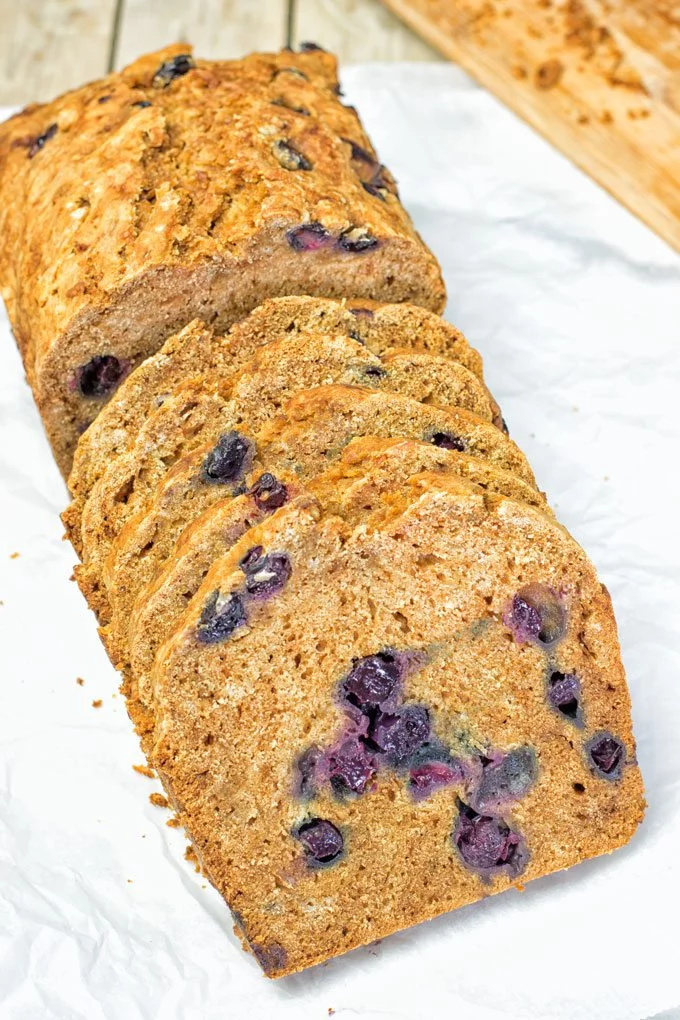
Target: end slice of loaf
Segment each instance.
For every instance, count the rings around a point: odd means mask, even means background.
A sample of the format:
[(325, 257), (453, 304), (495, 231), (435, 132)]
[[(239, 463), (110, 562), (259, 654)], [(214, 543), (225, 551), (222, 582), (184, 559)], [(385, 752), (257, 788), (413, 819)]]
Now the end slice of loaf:
[(143, 57), (125, 69), (43, 105), (33, 105), (0, 126), (0, 284), (28, 376), (59, 466), (67, 475), (77, 440), (128, 372), (162, 345), (165, 339), (197, 316), (222, 330), (270, 296), (299, 293), (411, 302), (441, 312), (446, 298), (438, 264), (415, 231), (397, 196), (393, 178), (378, 160), (354, 110), (339, 101), (335, 58), (324, 52), (257, 54), (236, 61), (195, 60), (188, 46), (174, 46)]

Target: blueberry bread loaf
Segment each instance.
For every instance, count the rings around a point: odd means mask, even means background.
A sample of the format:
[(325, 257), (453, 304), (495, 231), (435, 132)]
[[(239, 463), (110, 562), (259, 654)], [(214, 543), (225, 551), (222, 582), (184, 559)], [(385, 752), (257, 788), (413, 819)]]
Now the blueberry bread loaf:
[(152, 672), (155, 724), (150, 753), (207, 874), (231, 907), (241, 936), (271, 977), (290, 973), (428, 918), (619, 847), (629, 839), (643, 815), (643, 797), (630, 721), (630, 710), (610, 600), (579, 546), (543, 512), (455, 477), (424, 474), (356, 528), (302, 496), (293, 500), (244, 536), (227, 555), (215, 561), (175, 632), (160, 650)]
[[(75, 572), (78, 584), (103, 624), (108, 623), (112, 607), (124, 621), (140, 587), (148, 582), (154, 570), (172, 553), (173, 546), (185, 526), (209, 505), (227, 494), (237, 494), (254, 486), (262, 473), (306, 479), (322, 472), (353, 438), (367, 435), (424, 439), (440, 447), (462, 451), (512, 473), (531, 486), (535, 484), (530, 468), (516, 445), (500, 430), (487, 421), (455, 408), (438, 408), (395, 394), (359, 387), (328, 385), (298, 392), (286, 402), (282, 412), (255, 435), (244, 426), (224, 432), (225, 420), (221, 416), (209, 442), (180, 459), (157, 489), (149, 510), (140, 495), (144, 487), (142, 473), (136, 476), (142, 484), (136, 488), (138, 513), (127, 512), (128, 480), (115, 508), (112, 502), (105, 511), (94, 514), (92, 531), (83, 529), (87, 559)], [(107, 640), (107, 648), (117, 662), (119, 654)], [(120, 632), (114, 619), (113, 634)], [(86, 506), (88, 512), (95, 493)]]
[[(482, 381), (482, 359), (458, 330), (433, 313), (414, 305), (382, 305), (365, 301), (355, 306), (350, 302), (303, 296), (269, 299), (231, 328), (225, 337), (196, 321), (165, 342), (162, 348), (130, 373), (78, 442), (68, 483), (73, 499), (63, 517), (70, 539), (80, 555), (80, 517), (91, 488), (115, 457), (132, 445), (146, 420), (176, 388), (192, 377), (202, 375), (213, 378), (235, 375), (261, 346), (282, 337), (311, 333), (347, 336), (361, 343), (380, 358), (395, 350), (414, 348), (455, 362)], [(479, 412), (481, 404), (488, 401), (496, 418), (498, 409), (485, 389), (481, 400), (472, 400), (470, 409)], [(475, 390), (474, 382), (461, 371), (471, 390)]]
[(251, 528), (285, 504), (306, 492), (317, 499), (321, 508), (355, 524), (379, 507), (382, 497), (407, 483), (412, 476), (427, 471), (455, 475), (473, 482), (481, 488), (507, 495), (551, 513), (540, 494), (513, 474), (491, 466), (488, 462), (417, 440), (379, 439), (372, 436), (351, 441), (336, 464), (303, 484), (296, 474), (278, 478), (270, 473), (261, 475), (247, 493), (231, 498), (220, 499), (184, 529), (170, 557), (157, 565), (158, 572), (141, 589), (132, 605), (130, 599), (136, 586), (132, 583), (116, 616), (118, 627), (128, 631), (120, 635), (117, 645), (120, 656), (127, 647), (126, 680), (129, 711), (143, 742), (152, 725), (153, 711), (149, 675), (158, 649), (176, 627), (213, 561), (223, 555)]
[(175, 46), (139, 59), (127, 68), (43, 105), (32, 105), (0, 127), (0, 284), (24, 363), (58, 464), (68, 474), (76, 441), (130, 369), (159, 348), (166, 338), (196, 317), (223, 329), (268, 297), (298, 293), (411, 302), (441, 312), (445, 297), (439, 267), (414, 230), (398, 199), (393, 178), (379, 162), (354, 110), (339, 100), (335, 58), (320, 50), (253, 55), (233, 62), (195, 60), (187, 46)]

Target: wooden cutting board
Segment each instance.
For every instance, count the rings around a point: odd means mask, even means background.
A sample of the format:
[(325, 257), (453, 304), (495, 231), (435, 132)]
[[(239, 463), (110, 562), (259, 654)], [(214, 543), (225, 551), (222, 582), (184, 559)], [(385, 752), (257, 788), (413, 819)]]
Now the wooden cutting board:
[(675, 247), (680, 252), (680, 0), (383, 0), (384, 4), (402, 18), (420, 36), (467, 71)]

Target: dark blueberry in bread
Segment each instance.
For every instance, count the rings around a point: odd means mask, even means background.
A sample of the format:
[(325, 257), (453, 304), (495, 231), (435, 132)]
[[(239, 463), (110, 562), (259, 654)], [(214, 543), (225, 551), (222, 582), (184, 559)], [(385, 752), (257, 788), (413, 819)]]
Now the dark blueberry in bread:
[(333, 244), (333, 237), (320, 222), (311, 222), (291, 229), (286, 234), (289, 245), (296, 251), (317, 251), (328, 247)]
[(620, 778), (626, 755), (625, 747), (619, 739), (607, 731), (601, 731), (593, 736), (586, 746), (587, 759), (592, 770), (600, 777), (610, 780), (615, 780)]
[(152, 106), (151, 102), (147, 100), (141, 100), (133, 103), (132, 106), (137, 108), (144, 109)]
[(574, 674), (565, 674), (558, 671), (554, 671), (549, 674), (547, 697), (551, 707), (567, 718), (578, 724), (581, 724), (581, 714), (580, 704), (581, 686), (579, 678)]
[(197, 629), (197, 636), (199, 641), (204, 644), (213, 644), (226, 640), (241, 626), (246, 622), (246, 613), (243, 598), (237, 591), (224, 597), (219, 591), (215, 591), (208, 601), (202, 613)]
[(302, 844), (308, 863), (320, 865), (329, 864), (337, 860), (343, 851), (344, 843), (342, 834), (330, 821), (319, 818), (312, 818), (300, 825), (294, 834), (296, 839)]
[(246, 580), (245, 585), (248, 595), (254, 598), (266, 599), (280, 592), (290, 577), (292, 569), (289, 557), (284, 553), (272, 552), (250, 561), (247, 566), (242, 568), (246, 574)]
[(557, 592), (546, 584), (533, 583), (524, 587), (514, 597), (504, 616), (504, 622), (513, 633), (516, 640), (521, 643), (532, 642), (544, 648), (550, 648), (563, 638), (566, 631), (567, 621), (566, 611)]
[(263, 556), (264, 550), (263, 546), (257, 545), (258, 546), (251, 547), (243, 556), (239, 562), (240, 569), (245, 573), (249, 571), (259, 559)]
[(537, 776), (537, 764), (535, 752), (532, 748), (524, 746), (511, 750), (507, 753), (499, 752), (491, 757), (482, 757), (481, 762), (482, 766), (481, 777), (474, 791), (469, 795), (475, 808), (481, 813), (498, 810), (504, 805), (525, 796), (534, 784)]
[(344, 741), (337, 750), (330, 751), (327, 755), (327, 769), (331, 785), (336, 794), (342, 797), (349, 793), (360, 794), (365, 792), (376, 771), (375, 762), (368, 752), (364, 744), (354, 737)]
[(77, 370), (77, 387), (82, 395), (89, 398), (101, 398), (109, 395), (120, 382), (128, 370), (129, 366), (112, 355), (97, 355)]
[(179, 54), (160, 65), (153, 77), (152, 82), (154, 87), (161, 88), (165, 87), (175, 79), (180, 77), (186, 74), (195, 67), (194, 61), (190, 54)]
[(286, 140), (277, 140), (272, 147), (272, 152), (279, 163), (286, 169), (290, 171), (309, 171), (313, 169), (311, 162), (290, 142)]
[(370, 319), (374, 318), (374, 312), (371, 308), (353, 307), (348, 310), (356, 317), (364, 319)]
[(113, 94), (107, 94), (100, 96), (97, 100), (99, 104), (104, 104), (108, 102), (113, 98)]
[(349, 674), (341, 683), (341, 697), (362, 710), (382, 705), (394, 694), (400, 682), (401, 672), (396, 654), (387, 651), (356, 660)]
[(43, 133), (35, 138), (30, 145), (28, 151), (28, 157), (32, 158), (44, 147), (47, 142), (55, 136), (58, 130), (58, 126), (56, 123), (52, 123)]
[(506, 421), (502, 415), (501, 418), (501, 430), (505, 433), (503, 434), (509, 435), (509, 429), (507, 424)]
[(364, 369), (362, 374), (366, 377), (372, 379), (380, 379), (385, 377), (388, 375), (387, 370), (379, 366), (369, 366)]
[(390, 765), (397, 766), (405, 764), (430, 737), (430, 721), (428, 708), (418, 705), (412, 705), (399, 709), (393, 713), (377, 712), (369, 730), (370, 743), (382, 754)]
[(367, 193), (374, 197), (378, 198), (382, 201), (386, 201), (385, 194), (386, 189), (385, 187), (372, 182), (361, 181), (362, 186)]
[(415, 800), (424, 800), (436, 791), (447, 786), (461, 784), (464, 777), (462, 765), (454, 760), (446, 760), (442, 761), (433, 759), (411, 767), (409, 771), (409, 788)]
[(279, 508), (284, 505), (288, 497), (286, 486), (281, 482), (270, 472), (264, 472), (257, 480), (249, 491), (259, 509), (269, 511)]
[(430, 436), (429, 441), (434, 445), (440, 448), (462, 452), (466, 450), (465, 442), (462, 438), (452, 433), (444, 432), (435, 432)]
[(372, 235), (366, 227), (352, 227), (342, 232), (337, 242), (337, 246), (343, 250), (352, 253), (361, 253), (376, 248), (379, 244), (378, 239)]
[(248, 468), (252, 459), (254, 451), (253, 443), (235, 430), (221, 436), (213, 450), (207, 455), (203, 463), (202, 476), (204, 481), (211, 484), (223, 484), (234, 481), (243, 475)]
[(512, 830), (500, 819), (479, 814), (466, 804), (459, 802), (459, 815), (453, 834), (453, 841), (464, 863), (470, 868), (486, 876), (505, 867), (512, 877), (516, 877), (526, 866), (526, 853), (521, 836)]
[(286, 968), (288, 961), (288, 957), (285, 949), (279, 944), (274, 942), (269, 944), (255, 943), (250, 943), (250, 947), (260, 965), (266, 974), (277, 972)]
[(310, 111), (305, 107), (293, 105), (293, 104), (283, 97), (281, 97), (271, 101), (272, 105), (284, 108), (304, 116), (310, 116)]

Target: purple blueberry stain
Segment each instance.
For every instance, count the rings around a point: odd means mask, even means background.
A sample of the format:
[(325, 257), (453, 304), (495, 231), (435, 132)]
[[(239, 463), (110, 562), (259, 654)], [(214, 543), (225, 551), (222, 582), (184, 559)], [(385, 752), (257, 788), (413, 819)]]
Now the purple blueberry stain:
[(196, 66), (194, 61), (190, 54), (178, 54), (169, 60), (161, 64), (153, 76), (152, 83), (155, 88), (162, 88), (166, 87), (174, 80), (185, 75)]
[(123, 361), (112, 355), (98, 355), (76, 370), (76, 386), (83, 397), (96, 399), (106, 397), (117, 387), (129, 370), (130, 366), (129, 362)]
[(522, 588), (512, 599), (503, 616), (503, 622), (511, 630), (516, 641), (520, 643), (533, 643), (544, 649), (550, 649), (565, 636), (567, 628), (567, 613), (560, 596), (555, 590), (546, 584), (533, 583)]
[(528, 859), (528, 855), (522, 836), (513, 830), (501, 819), (492, 816), (481, 814), (468, 805), (459, 801), (459, 813), (452, 835), (453, 842), (464, 864), (473, 871), (486, 878), (505, 870), (510, 877), (515, 878), (525, 869)]
[(286, 236), (288, 243), (293, 250), (300, 252), (314, 252), (331, 247), (335, 242), (332, 234), (319, 222), (313, 221), (287, 230)]
[(254, 447), (253, 442), (235, 430), (222, 435), (215, 446), (205, 458), (202, 467), (202, 480), (209, 484), (226, 484), (237, 480), (248, 470), (254, 454)]
[(380, 242), (366, 227), (351, 227), (342, 232), (337, 240), (337, 247), (341, 250), (350, 253), (363, 253), (374, 249), (378, 247)]
[(586, 756), (591, 770), (598, 776), (609, 781), (614, 781), (620, 779), (626, 758), (626, 750), (622, 741), (611, 733), (607, 731), (600, 731), (591, 738), (586, 745)]
[(292, 570), (290, 559), (286, 553), (280, 552), (272, 552), (248, 559), (249, 553), (241, 560), (241, 568), (246, 575), (245, 588), (248, 596), (254, 599), (265, 600), (279, 593), (283, 588), (291, 576)]
[(294, 789), (294, 795), (303, 800), (310, 800), (316, 795), (319, 783), (318, 775), (323, 758), (323, 753), (320, 748), (313, 746), (302, 753), (296, 763)]
[(551, 671), (548, 676), (547, 695), (548, 702), (553, 710), (557, 712), (578, 726), (583, 726), (583, 715), (581, 705), (581, 683), (579, 678), (576, 674), (557, 671)]
[(430, 435), (429, 440), (432, 444), (439, 448), (461, 452), (465, 452), (466, 448), (465, 440), (461, 437), (451, 432), (437, 431)]
[(353, 307), (349, 309), (351, 314), (358, 318), (365, 319), (369, 320), (374, 318), (374, 312), (372, 309), (363, 307)]
[(473, 807), (481, 814), (499, 811), (507, 804), (521, 799), (531, 790), (537, 779), (538, 769), (535, 751), (527, 745), (504, 752), (492, 752), (490, 757), (481, 756), (481, 776), (469, 794), (469, 799)]
[(249, 491), (258, 509), (263, 511), (270, 512), (283, 506), (288, 498), (287, 487), (270, 472), (265, 472), (258, 478)]
[(210, 597), (203, 610), (197, 628), (197, 638), (201, 644), (215, 644), (229, 639), (235, 631), (245, 624), (247, 620), (246, 610), (243, 598), (238, 592), (233, 592), (228, 595), (222, 595), (219, 591), (215, 591)]
[(53, 123), (47, 127), (45, 131), (36, 137), (31, 143), (28, 149), (28, 158), (32, 159), (34, 157), (43, 149), (47, 142), (51, 140), (57, 133), (58, 129), (57, 123)]
[(336, 863), (343, 853), (344, 847), (344, 839), (342, 833), (333, 823), (326, 819), (313, 817), (300, 824), (293, 834), (302, 846), (308, 865), (315, 867), (325, 866)]
[(462, 763), (445, 755), (443, 760), (433, 758), (411, 766), (409, 773), (409, 788), (414, 800), (419, 801), (426, 799), (439, 790), (451, 786), (460, 786), (465, 780), (465, 771)]
[(272, 147), (272, 153), (283, 168), (290, 171), (311, 171), (314, 167), (308, 158), (288, 140), (277, 140)]

